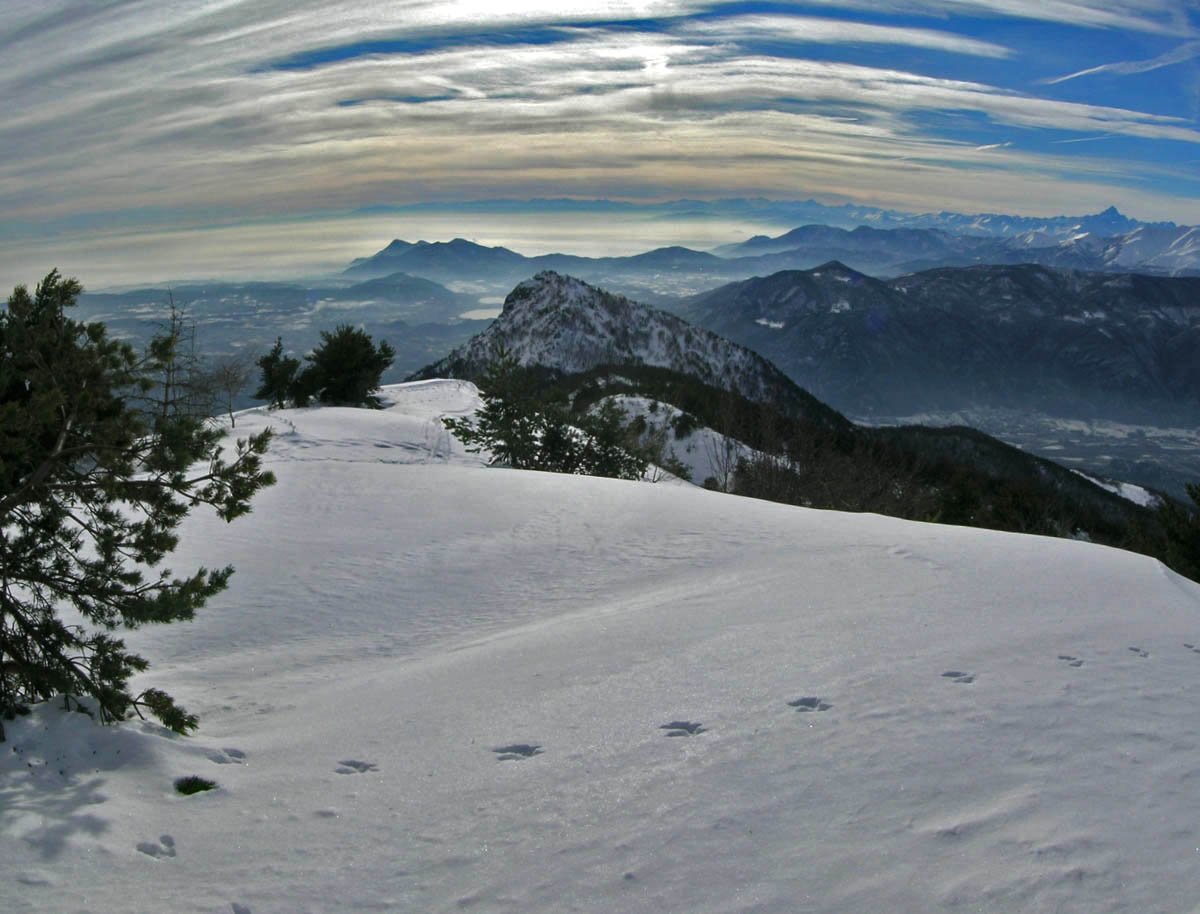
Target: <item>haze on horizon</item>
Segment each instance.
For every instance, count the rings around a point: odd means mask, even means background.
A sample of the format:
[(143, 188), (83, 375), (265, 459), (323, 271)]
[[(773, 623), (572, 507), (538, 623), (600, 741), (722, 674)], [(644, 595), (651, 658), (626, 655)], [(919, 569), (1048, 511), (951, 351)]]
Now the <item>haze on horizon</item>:
[(755, 196), (869, 204), (910, 211), (1004, 212), (1025, 215), (1085, 214), (1114, 204), (1137, 219), (1200, 223), (1200, 12), (1191, 0), (827, 0), (823, 3), (726, 3), (689, 0), (590, 2), (367, 2), (344, 0), (194, 0), (169, 7), (146, 0), (118, 0), (103, 4), (7, 0), (0, 54), (0, 279), (9, 289), (57, 266), (91, 286), (194, 276), (278, 276), (334, 269), (397, 238), (443, 240), (460, 235), (534, 254), (554, 249), (590, 254), (627, 253), (673, 242), (700, 248), (787, 226), (656, 221), (634, 212), (620, 218), (461, 211), (391, 217), (368, 210), (381, 205), (563, 197), (641, 202)]

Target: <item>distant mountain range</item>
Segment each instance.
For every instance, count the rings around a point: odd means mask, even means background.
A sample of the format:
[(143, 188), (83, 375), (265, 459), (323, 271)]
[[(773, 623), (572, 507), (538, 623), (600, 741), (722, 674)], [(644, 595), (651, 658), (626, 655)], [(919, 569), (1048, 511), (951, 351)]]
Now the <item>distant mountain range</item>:
[(715, 252), (726, 258), (776, 258), (837, 260), (871, 275), (892, 276), (942, 266), (1034, 263), (1047, 266), (1094, 271), (1116, 270), (1171, 275), (1200, 275), (1200, 228), (1142, 224), (1122, 234), (1104, 235), (1081, 231), (1059, 238), (1043, 228), (1002, 237), (955, 233), (939, 228), (880, 229), (864, 226), (849, 230), (822, 225), (807, 225), (777, 237), (757, 236), (742, 243), (720, 247)]
[[(833, 260), (810, 269), (774, 271), (669, 302), (672, 311), (768, 358), (795, 382), (842, 411), (858, 416), (901, 415), (984, 407), (1153, 424), (1200, 424), (1200, 276), (1168, 276), (1003, 263), (929, 269), (883, 280)], [(766, 252), (753, 257), (724, 257), (669, 247), (628, 258), (587, 259), (555, 254), (529, 259), (503, 248), (484, 248), (464, 240), (438, 244), (396, 242), (360, 266), (470, 273), (484, 263), (493, 276), (519, 275), (539, 263), (585, 264), (594, 275), (631, 275), (640, 269), (662, 276), (752, 261), (765, 268), (789, 258), (804, 260), (823, 250), (890, 252), (890, 257), (919, 256), (936, 263), (972, 243), (978, 250), (1014, 242), (956, 236), (935, 229), (852, 230), (809, 225), (776, 239), (751, 239), (739, 248)], [(1197, 229), (1178, 232), (1141, 226), (1116, 242), (1090, 247), (1080, 237), (1054, 247), (1060, 261), (1076, 262), (1086, 254), (1096, 263), (1142, 256), (1151, 246), (1160, 251), (1166, 235), (1200, 245)], [(514, 295), (532, 294), (528, 282), (518, 284), (494, 333), (506, 335)], [(685, 330), (642, 316), (666, 337)], [(541, 271), (543, 286), (558, 271)]]
[[(815, 267), (833, 259), (869, 275), (885, 278), (943, 266), (1032, 263), (1074, 270), (1140, 272), (1159, 275), (1200, 275), (1200, 228), (1138, 223), (1111, 208), (1103, 213), (1076, 219), (1034, 219), (998, 216), (964, 217), (948, 214), (910, 219), (911, 225), (883, 227), (862, 224), (850, 229), (827, 224), (807, 224), (775, 237), (761, 235), (707, 252), (668, 246), (631, 256), (594, 258), (558, 253), (527, 257), (505, 247), (488, 247), (460, 238), (445, 242), (395, 240), (374, 255), (354, 260), (343, 275), (354, 278), (381, 277), (400, 272), (445, 283), (482, 282), (493, 288), (505, 287), (544, 270), (568, 273), (653, 302), (664, 303), (672, 296), (692, 295), (721, 282)], [(895, 214), (879, 221), (898, 221)]]
[(644, 297), (645, 293), (671, 295), (695, 292), (723, 280), (753, 275), (755, 267), (742, 262), (750, 258), (730, 259), (681, 247), (666, 247), (627, 257), (592, 258), (560, 253), (528, 257), (503, 247), (488, 247), (458, 238), (448, 242), (407, 242), (397, 239), (371, 257), (355, 259), (342, 275), (356, 279), (384, 276), (400, 271), (449, 284), (468, 282), (482, 283), (492, 290), (508, 289), (515, 283), (543, 271), (570, 273), (590, 281), (607, 283), (610, 287), (626, 287)]
[(678, 200), (647, 204), (605, 200), (543, 199), (498, 199), (456, 203), (429, 203), (371, 206), (358, 211), (362, 214), (374, 215), (431, 213), (462, 214), (465, 222), (475, 213), (593, 214), (603, 218), (618, 216), (669, 219), (692, 218), (703, 220), (735, 219), (769, 225), (793, 225), (820, 224), (849, 229), (866, 226), (882, 229), (911, 228), (939, 229), (953, 233), (1005, 237), (1039, 231), (1060, 240), (1083, 233), (1105, 236), (1128, 232), (1140, 226), (1175, 227), (1171, 222), (1148, 223), (1128, 217), (1111, 207), (1094, 214), (1075, 216), (1032, 217), (1001, 214), (966, 214), (943, 211), (935, 213), (912, 213), (855, 204), (828, 205), (812, 200), (779, 201), (762, 198), (731, 198), (715, 200)]
[(882, 282), (833, 261), (813, 270), (784, 272), (731, 284), (687, 300), (679, 312), (694, 322), (764, 354), (801, 385), (839, 409), (854, 414), (907, 414), (982, 405), (1041, 411), (1053, 415), (1200, 423), (1200, 279), (1058, 270), (1034, 265), (994, 265), (930, 270)]

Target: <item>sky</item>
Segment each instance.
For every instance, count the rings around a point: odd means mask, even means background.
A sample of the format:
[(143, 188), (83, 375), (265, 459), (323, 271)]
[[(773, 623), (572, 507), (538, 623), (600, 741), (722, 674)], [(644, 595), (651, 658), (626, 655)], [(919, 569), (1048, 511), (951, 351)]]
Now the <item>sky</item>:
[[(740, 197), (863, 203), (910, 211), (1006, 212), (1029, 215), (1083, 214), (1114, 205), (1137, 219), (1200, 223), (1200, 2), (1187, 0), (828, 0), (823, 3), (726, 3), (697, 0), (369, 2), (365, 0), (0, 0), (0, 282), (32, 282), (54, 265), (90, 284), (175, 276), (315, 272), (376, 251), (394, 236), (442, 241), (459, 234), (537, 254), (588, 232), (566, 216), (517, 213), (511, 218), (382, 219), (365, 207), (548, 197), (643, 202)], [(744, 238), (744, 225), (723, 222), (691, 233), (659, 224), (660, 243), (715, 244)], [(644, 250), (643, 230), (611, 224), (596, 227), (606, 254)]]

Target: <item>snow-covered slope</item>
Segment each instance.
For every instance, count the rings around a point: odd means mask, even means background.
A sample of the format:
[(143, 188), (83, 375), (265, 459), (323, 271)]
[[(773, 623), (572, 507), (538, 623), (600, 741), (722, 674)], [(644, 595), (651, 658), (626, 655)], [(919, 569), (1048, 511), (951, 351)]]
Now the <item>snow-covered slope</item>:
[[(189, 520), (173, 566), (236, 563), (232, 587), (188, 624), (141, 631), (134, 640), (156, 664), (148, 677), (203, 715), (200, 733), (184, 740), (142, 723), (106, 729), (47, 707), (10, 725), (0, 752), (0, 910), (7, 912), (555, 912), (1177, 912), (1198, 911), (1200, 741), (1194, 726), (1200, 638), (1200, 588), (1145, 558), (1083, 543), (794, 508), (688, 488), (482, 468), (437, 435), (437, 415), (471, 408), (472, 389), (449, 382), (388, 389), (388, 411), (314, 410), (241, 414), (239, 432), (273, 424), (282, 434), (270, 460), (280, 481), (232, 526), (204, 516)], [(218, 790), (185, 798), (172, 792), (171, 779), (192, 773), (218, 781)]]
[[(663, 458), (674, 458), (686, 468), (689, 482), (702, 486), (709, 477), (728, 486), (740, 458), (752, 459), (761, 456), (760, 452), (707, 426), (693, 426), (681, 435), (674, 425), (683, 412), (676, 407), (642, 396), (620, 395), (609, 398), (619, 406), (631, 420), (639, 417), (646, 422), (648, 434), (643, 436), (644, 440), (656, 431), (663, 434), (664, 445), (662, 451)], [(667, 481), (668, 476), (662, 468), (652, 465), (647, 472), (647, 479)]]
[(547, 271), (517, 285), (505, 300), (501, 315), (485, 330), (441, 360), (417, 373), (417, 377), (474, 377), (481, 373), (500, 344), (526, 365), (534, 364), (568, 373), (583, 372), (599, 365), (639, 364), (682, 372), (718, 387), (739, 392), (751, 400), (784, 404), (796, 400), (796, 386), (763, 357), (710, 331), (689, 324), (681, 318), (591, 286), (581, 280)]

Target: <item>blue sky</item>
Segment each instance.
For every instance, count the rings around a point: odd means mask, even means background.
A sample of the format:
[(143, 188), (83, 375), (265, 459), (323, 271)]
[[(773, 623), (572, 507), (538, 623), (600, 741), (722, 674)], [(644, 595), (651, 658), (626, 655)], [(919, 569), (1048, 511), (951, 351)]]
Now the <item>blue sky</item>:
[[(697, 0), (460, 2), (309, 0), (92, 0), (0, 0), (0, 282), (32, 281), (50, 266), (111, 281), (253, 272), (273, 274), (370, 252), (402, 232), (352, 218), (362, 206), (501, 198), (566, 197), (648, 201), (745, 196), (856, 202), (912, 211), (1008, 212), (1033, 215), (1093, 213), (1111, 204), (1141, 219), (1200, 223), (1200, 5), (1194, 0), (830, 0), (824, 3), (714, 3)], [(415, 235), (476, 234), (488, 242), (553, 248), (554, 222), (538, 240), (498, 221), (487, 226), (403, 225)]]

